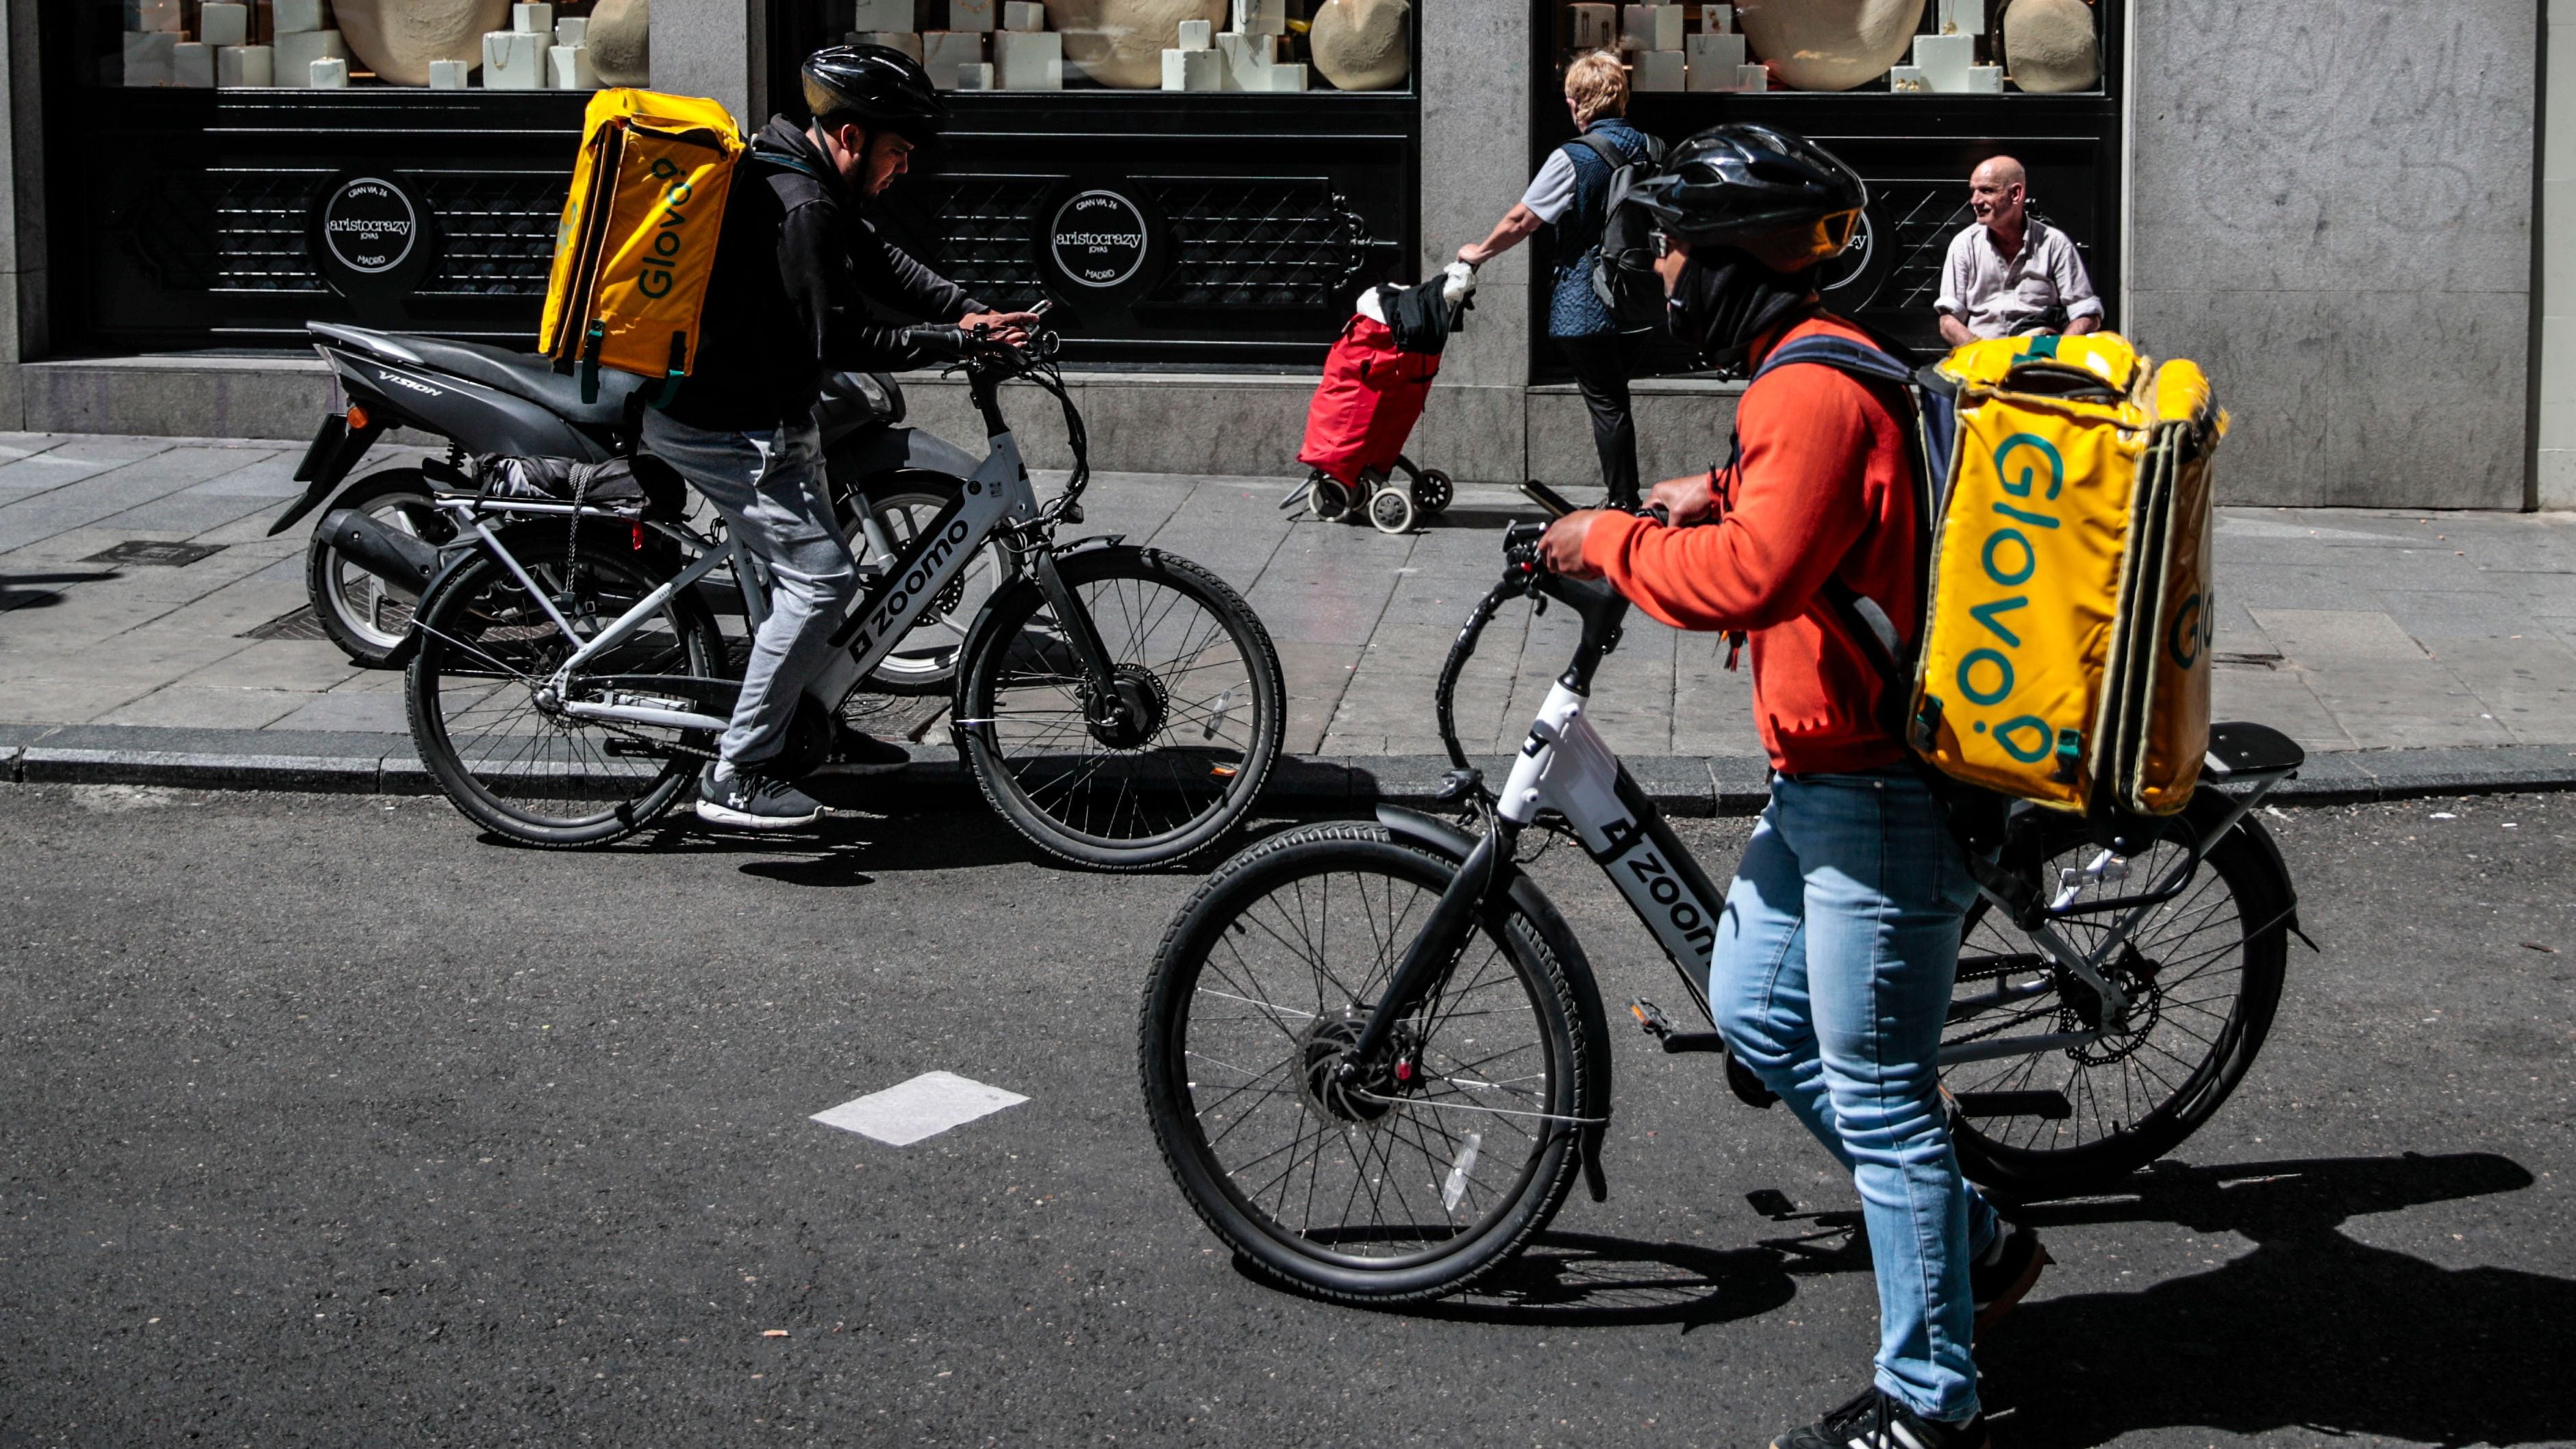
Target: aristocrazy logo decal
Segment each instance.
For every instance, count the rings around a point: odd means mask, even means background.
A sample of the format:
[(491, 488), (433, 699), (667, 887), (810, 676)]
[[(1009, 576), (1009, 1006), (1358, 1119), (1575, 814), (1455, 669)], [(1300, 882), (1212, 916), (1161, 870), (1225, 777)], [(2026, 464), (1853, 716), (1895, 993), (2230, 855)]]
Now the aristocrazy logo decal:
[(1134, 277), (1145, 261), (1150, 241), (1147, 220), (1136, 203), (1112, 190), (1096, 189), (1081, 192), (1068, 199), (1056, 212), (1047, 238), (1055, 261), (1066, 277), (1081, 285), (1104, 290), (1119, 287)]
[[(2056, 530), (2062, 521), (2044, 506), (2057, 500), (2065, 482), (2065, 464), (2058, 450), (2043, 438), (2020, 432), (2005, 439), (1994, 451), (1993, 460), (2002, 490), (2020, 503), (1996, 501), (1991, 508), (2003, 521), (1989, 531), (1978, 552), (1983, 578), (2001, 593), (1968, 609), (1990, 640), (1960, 657), (1953, 680), (1960, 694), (1974, 705), (1999, 715), (2007, 712), (2017, 681), (2016, 659), (2024, 641), (2009, 615), (2031, 606), (2029, 589), (2041, 566), (2029, 530)], [(1991, 725), (1985, 718), (1972, 721), (1974, 732), (1991, 734), (2006, 753), (2022, 763), (2034, 763), (2048, 756), (2055, 737), (2050, 723), (2025, 711)]]
[(345, 181), (323, 201), (320, 232), (335, 261), (360, 274), (380, 274), (398, 267), (411, 255), (420, 222), (410, 202), (398, 186), (381, 179), (366, 177)]

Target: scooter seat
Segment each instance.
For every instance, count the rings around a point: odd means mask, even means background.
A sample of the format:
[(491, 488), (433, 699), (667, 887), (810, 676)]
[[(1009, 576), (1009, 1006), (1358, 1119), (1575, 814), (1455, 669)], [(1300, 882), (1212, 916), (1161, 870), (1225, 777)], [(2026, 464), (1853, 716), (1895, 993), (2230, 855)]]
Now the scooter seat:
[(409, 333), (392, 333), (338, 324), (314, 324), (312, 331), (370, 350), (381, 349), (393, 357), (409, 354), (427, 367), (530, 401), (580, 426), (613, 426), (626, 419), (630, 397), (652, 381), (636, 375), (607, 369), (598, 372), (598, 396), (594, 402), (582, 402), (578, 377), (555, 371), (551, 359), (478, 344)]

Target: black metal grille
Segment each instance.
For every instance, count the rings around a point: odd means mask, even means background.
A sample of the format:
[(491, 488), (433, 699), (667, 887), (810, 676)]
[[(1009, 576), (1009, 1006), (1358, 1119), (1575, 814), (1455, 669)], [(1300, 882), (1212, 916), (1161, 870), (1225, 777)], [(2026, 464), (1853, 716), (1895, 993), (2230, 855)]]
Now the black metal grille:
[(1895, 260), (1877, 301), (1879, 306), (1909, 312), (1928, 310), (1939, 294), (1948, 247), (1953, 236), (1974, 217), (1955, 184), (1873, 183), (1874, 189), (1880, 187), (1884, 212), (1892, 223)]
[(312, 198), (325, 170), (211, 170), (206, 176), (215, 225), (212, 286), (219, 289), (323, 294), (327, 290), (307, 252), (305, 226)]
[(429, 294), (543, 297), (546, 292), (570, 176), (559, 173), (525, 174), (461, 172), (418, 175), (443, 234), (439, 267), (419, 290)]
[[(1147, 197), (1165, 218), (1170, 245), (1170, 265), (1146, 301), (1163, 307), (1339, 309), (1353, 281), (1398, 244), (1373, 237), (1366, 221), (1324, 177), (1222, 178), (1138, 178)], [(935, 206), (938, 263), (945, 274), (997, 306), (1030, 306), (1046, 295), (1033, 252), (1040, 208), (1059, 182), (1051, 177), (979, 177), (952, 177)]]
[(939, 230), (938, 261), (944, 273), (973, 294), (1000, 308), (1033, 307), (1045, 295), (1032, 252), (1036, 210), (1055, 183), (1054, 178), (960, 176), (952, 179), (935, 210)]
[[(416, 173), (442, 236), (440, 262), (417, 292), (430, 295), (540, 298), (545, 294), (567, 179), (563, 175), (496, 172)], [(215, 289), (322, 295), (329, 291), (308, 252), (305, 225), (314, 194), (332, 172), (315, 169), (209, 170), (200, 186), (181, 186), (140, 220), (151, 226), (196, 209), (212, 213), (214, 246), (208, 283)]]
[(1149, 187), (1155, 204), (1165, 215), (1173, 253), (1172, 265), (1150, 300), (1167, 305), (1221, 307), (1336, 308), (1383, 244), (1370, 236), (1366, 220), (1322, 178), (1170, 178)]

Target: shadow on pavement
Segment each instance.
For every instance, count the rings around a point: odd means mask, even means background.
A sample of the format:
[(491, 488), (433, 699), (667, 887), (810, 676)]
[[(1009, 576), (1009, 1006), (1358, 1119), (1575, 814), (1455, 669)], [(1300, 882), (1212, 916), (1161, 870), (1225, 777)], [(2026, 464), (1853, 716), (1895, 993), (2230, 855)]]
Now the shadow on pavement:
[(2564, 1444), (2576, 1440), (2576, 1395), (2567, 1388), (2569, 1345), (2576, 1344), (2576, 1281), (2492, 1266), (2455, 1270), (2357, 1241), (2338, 1230), (2353, 1217), (2530, 1187), (2532, 1174), (2502, 1155), (2472, 1154), (2273, 1162), (2202, 1168), (2164, 1164), (2134, 1180), (2133, 1195), (2028, 1209), (2033, 1225), (2168, 1221), (2200, 1233), (2236, 1233), (2256, 1248), (2212, 1271), (2158, 1283), (2139, 1292), (2035, 1299), (1994, 1330), (1979, 1352), (1989, 1408), (2015, 1411), (2001, 1426), (2017, 1447), (2063, 1449), (2100, 1445), (2142, 1428), (2185, 1427), (2248, 1435), (2293, 1428), (2431, 1444)]
[(57, 589), (45, 586), (111, 581), (123, 577), (118, 571), (101, 572), (0, 574), (0, 611), (51, 606), (60, 603), (63, 595)]
[[(1752, 1317), (1784, 1305), (1796, 1295), (1782, 1256), (1762, 1247), (1723, 1250), (1672, 1243), (1651, 1244), (1600, 1235), (1542, 1232), (1512, 1261), (1466, 1293), (1433, 1302), (1390, 1305), (1383, 1311), (1443, 1322), (1601, 1327), (1677, 1324), (1686, 1328)], [(1300, 1289), (1284, 1285), (1238, 1256), (1236, 1270), (1262, 1287), (1309, 1296)]]
[(1438, 514), (1425, 517), (1418, 527), (1447, 531), (1469, 530), (1498, 532), (1515, 523), (1542, 521), (1544, 516), (1535, 505), (1525, 504), (1506, 506), (1457, 503)]

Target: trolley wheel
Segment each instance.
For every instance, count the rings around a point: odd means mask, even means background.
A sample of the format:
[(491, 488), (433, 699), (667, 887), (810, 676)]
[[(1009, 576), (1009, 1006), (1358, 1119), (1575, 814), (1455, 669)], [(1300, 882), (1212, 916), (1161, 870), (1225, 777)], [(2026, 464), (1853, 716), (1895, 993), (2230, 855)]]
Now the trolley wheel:
[(1368, 520), (1382, 532), (1393, 535), (1408, 533), (1416, 523), (1416, 506), (1409, 488), (1388, 485), (1377, 490), (1370, 498), (1367, 506)]
[(1351, 491), (1344, 485), (1329, 476), (1319, 474), (1310, 481), (1308, 492), (1308, 503), (1311, 511), (1320, 521), (1331, 522), (1342, 520), (1350, 511), (1352, 503)]
[(1443, 512), (1455, 498), (1454, 483), (1450, 475), (1439, 469), (1426, 469), (1421, 471), (1413, 486), (1414, 500), (1421, 513), (1433, 515)]

